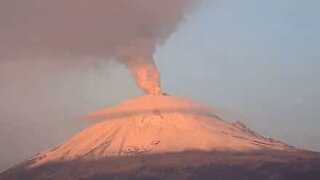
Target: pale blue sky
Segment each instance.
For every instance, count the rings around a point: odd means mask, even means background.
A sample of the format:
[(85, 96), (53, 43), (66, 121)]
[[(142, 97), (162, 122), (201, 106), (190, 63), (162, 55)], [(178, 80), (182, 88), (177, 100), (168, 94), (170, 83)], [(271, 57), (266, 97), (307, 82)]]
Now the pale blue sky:
[(230, 0), (222, 0), (214, 2), (205, 2), (203, 8), (191, 17), (187, 21), (158, 52), (156, 56), (162, 75), (163, 85), (165, 90), (197, 99), (208, 104), (226, 107), (247, 116), (243, 120), (253, 128), (271, 137), (277, 138), (298, 146), (316, 150), (320, 150), (320, 85), (319, 81), (320, 63), (320, 24), (318, 20), (320, 16), (319, 8), (320, 2), (315, 0), (303, 1), (276, 0), (262, 1), (246, 0), (242, 1)]
[[(298, 147), (320, 151), (320, 85), (319, 80), (320, 74), (320, 1), (314, 0), (271, 0), (267, 1), (245, 0), (241, 1), (235, 0), (204, 0), (203, 4), (199, 7), (197, 11), (189, 15), (177, 31), (162, 45), (158, 49), (155, 58), (161, 72), (163, 89), (166, 93), (187, 97), (210, 105), (231, 109), (245, 123), (251, 128), (267, 136), (284, 141)], [(112, 105), (130, 97), (141, 94), (140, 90), (136, 87), (128, 71), (116, 63), (81, 64), (75, 67), (71, 63), (64, 61), (43, 61), (43, 57), (38, 57), (28, 61), (21, 60), (13, 61), (0, 61), (0, 129), (1, 133), (0, 142), (3, 146), (0, 150), (0, 170), (26, 158), (36, 152), (40, 151), (56, 144), (83, 128), (87, 123), (73, 120), (77, 116), (86, 112), (108, 105)]]

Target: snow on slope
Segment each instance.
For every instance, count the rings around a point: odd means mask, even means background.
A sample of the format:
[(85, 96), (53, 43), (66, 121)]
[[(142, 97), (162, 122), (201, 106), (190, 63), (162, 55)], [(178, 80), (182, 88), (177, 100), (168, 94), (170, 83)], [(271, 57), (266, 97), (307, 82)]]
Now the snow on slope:
[(226, 151), (245, 151), (266, 149), (287, 150), (294, 150), (294, 148), (283, 143), (266, 138), (250, 130), (240, 122), (232, 123), (227, 123), (214, 114), (213, 110), (205, 106), (184, 98), (163, 95), (161, 96), (144, 96), (130, 99), (116, 106), (100, 110), (86, 115), (86, 117), (102, 119), (103, 121), (86, 129), (59, 145), (35, 156), (32, 160), (34, 162), (32, 166), (36, 166), (47, 162), (58, 161), (63, 161), (79, 159), (96, 159), (113, 156), (128, 156), (153, 153), (178, 152), (192, 150), (213, 151), (211, 150)]

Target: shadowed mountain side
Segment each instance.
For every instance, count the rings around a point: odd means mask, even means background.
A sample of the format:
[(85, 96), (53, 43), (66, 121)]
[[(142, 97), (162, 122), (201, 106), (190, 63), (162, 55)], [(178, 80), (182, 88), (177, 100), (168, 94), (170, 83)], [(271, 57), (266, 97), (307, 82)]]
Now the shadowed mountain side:
[(212, 152), (191, 151), (187, 152), (158, 154), (140, 156), (120, 157), (113, 157), (96, 160), (79, 160), (60, 162), (52, 162), (33, 168), (28, 168), (30, 161), (17, 166), (7, 171), (0, 175), (0, 180), (45, 179), (88, 179), (92, 180), (107, 179), (195, 179), (242, 180), (318, 180), (320, 176), (320, 154), (306, 151), (287, 152), (279, 151), (262, 151), (240, 152)]

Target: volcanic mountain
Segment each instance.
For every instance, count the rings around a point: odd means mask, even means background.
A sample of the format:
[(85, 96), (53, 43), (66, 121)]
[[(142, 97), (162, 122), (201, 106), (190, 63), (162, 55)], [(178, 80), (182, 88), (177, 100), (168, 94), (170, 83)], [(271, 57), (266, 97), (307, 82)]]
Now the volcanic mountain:
[[(240, 122), (228, 123), (216, 114), (214, 109), (184, 98), (166, 95), (147, 95), (127, 100), (115, 106), (86, 114), (84, 118), (99, 119), (98, 123), (84, 130), (57, 146), (36, 155), (25, 162), (3, 173), (0, 178), (11, 179), (22, 179), (26, 178), (35, 179), (141, 179), (210, 179), (214, 176), (218, 179), (254, 179), (262, 177), (266, 179), (285, 179), (295, 173), (299, 173), (293, 176), (309, 175), (306, 179), (319, 178), (319, 155), (316, 153), (300, 150), (281, 142), (263, 136), (249, 129)], [(281, 172), (278, 168), (282, 168)]]

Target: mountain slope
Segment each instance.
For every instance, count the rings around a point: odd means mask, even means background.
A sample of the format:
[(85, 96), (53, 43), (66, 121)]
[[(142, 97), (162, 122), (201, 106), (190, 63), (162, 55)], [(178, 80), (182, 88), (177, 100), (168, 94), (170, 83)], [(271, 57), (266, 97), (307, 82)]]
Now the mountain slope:
[(86, 114), (84, 118), (99, 119), (98, 123), (84, 130), (57, 146), (38, 154), (26, 161), (0, 174), (0, 180), (23, 179), (135, 179), (207, 179), (230, 180), (236, 179), (241, 180), (318, 180), (320, 176), (320, 154), (301, 150), (280, 142), (263, 136), (249, 129), (240, 122), (228, 123), (215, 114), (216, 110), (187, 99), (173, 96), (162, 95), (160, 96), (144, 96), (130, 99), (112, 107)]
[(235, 151), (242, 151), (268, 149), (283, 150), (294, 150), (294, 148), (283, 143), (266, 138), (250, 130), (239, 122), (231, 124), (224, 121), (214, 114), (214, 110), (202, 105), (186, 99), (172, 96), (144, 96), (128, 100), (114, 107), (101, 110), (85, 115), (90, 118), (101, 118), (102, 122), (88, 128), (61, 144), (38, 155), (33, 158), (34, 166), (49, 162), (82, 159), (98, 159), (113, 156), (127, 156), (143, 154), (174, 152), (179, 152), (191, 150), (195, 150), (210, 151), (215, 150), (224, 151), (228, 150)]
[(46, 163), (32, 168), (30, 168), (30, 161), (26, 162), (14, 167), (0, 175), (0, 180), (51, 180), (55, 179), (72, 180), (126, 180), (130, 179), (149, 180), (185, 180), (183, 179), (194, 180), (255, 180), (319, 180), (320, 174), (320, 154), (302, 151), (259, 150), (247, 152), (215, 151), (208, 152), (198, 151), (193, 151), (174, 153), (152, 154), (140, 156), (126, 156), (103, 158), (94, 160), (92, 159), (81, 159)]

